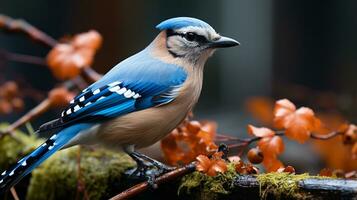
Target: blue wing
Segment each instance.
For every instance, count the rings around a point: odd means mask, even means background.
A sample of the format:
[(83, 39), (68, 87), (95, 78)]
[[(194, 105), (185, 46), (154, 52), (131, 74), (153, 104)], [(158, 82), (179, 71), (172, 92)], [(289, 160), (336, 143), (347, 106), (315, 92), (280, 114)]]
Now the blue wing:
[(59, 127), (76, 122), (96, 122), (120, 116), (132, 112), (168, 103), (175, 98), (175, 94), (171, 95), (166, 95), (178, 90), (175, 90), (181, 86), (186, 79), (187, 75), (183, 68), (179, 66), (165, 63), (152, 57), (149, 53), (148, 48), (137, 54), (125, 60), (117, 65), (98, 81), (93, 84), (84, 90), (72, 100), (70, 104), (61, 114), (61, 118), (40, 127), (40, 130), (44, 130)]

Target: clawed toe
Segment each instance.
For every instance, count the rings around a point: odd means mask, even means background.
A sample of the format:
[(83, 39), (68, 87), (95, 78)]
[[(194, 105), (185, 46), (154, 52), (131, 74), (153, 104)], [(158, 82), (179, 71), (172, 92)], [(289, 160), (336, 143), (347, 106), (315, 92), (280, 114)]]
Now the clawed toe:
[(128, 154), (135, 160), (137, 164), (137, 168), (132, 172), (131, 172), (130, 176), (133, 177), (147, 180), (147, 182), (152, 189), (156, 189), (157, 188), (157, 184), (155, 182), (155, 178), (163, 174), (171, 171), (175, 169), (175, 167), (171, 167), (166, 165), (147, 156), (138, 152), (135, 152), (135, 151)]

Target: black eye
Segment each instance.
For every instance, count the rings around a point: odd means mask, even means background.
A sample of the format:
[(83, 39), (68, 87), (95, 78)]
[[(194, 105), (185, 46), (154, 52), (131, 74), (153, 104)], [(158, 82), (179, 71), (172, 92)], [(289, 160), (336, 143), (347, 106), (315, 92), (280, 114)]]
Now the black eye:
[(190, 41), (194, 41), (197, 37), (197, 35), (195, 33), (189, 32), (184, 35), (184, 36), (186, 40)]

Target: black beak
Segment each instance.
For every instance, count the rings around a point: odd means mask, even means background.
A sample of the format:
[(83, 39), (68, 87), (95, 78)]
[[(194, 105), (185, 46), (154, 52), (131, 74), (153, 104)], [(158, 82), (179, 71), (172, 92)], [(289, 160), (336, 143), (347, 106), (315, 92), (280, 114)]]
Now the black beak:
[(233, 39), (227, 37), (223, 37), (223, 36), (221, 37), (217, 40), (213, 41), (209, 43), (209, 48), (226, 48), (236, 46), (241, 44), (237, 41)]

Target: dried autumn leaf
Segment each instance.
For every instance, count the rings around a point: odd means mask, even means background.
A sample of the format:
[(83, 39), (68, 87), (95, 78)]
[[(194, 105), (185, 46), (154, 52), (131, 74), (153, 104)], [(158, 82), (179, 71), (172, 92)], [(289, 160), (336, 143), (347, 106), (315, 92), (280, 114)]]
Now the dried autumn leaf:
[(213, 155), (211, 159), (204, 155), (200, 155), (196, 157), (196, 159), (198, 162), (198, 164), (196, 166), (196, 170), (205, 173), (210, 176), (216, 176), (218, 172), (221, 173), (223, 173), (227, 171), (227, 165), (224, 160), (219, 157), (222, 155)]
[(284, 150), (284, 144), (282, 138), (279, 136), (274, 136), (272, 137), (265, 137), (261, 139), (260, 140), (257, 145), (263, 153), (265, 157), (272, 157), (273, 155), (277, 155), (282, 153)]
[(96, 50), (101, 46), (102, 40), (100, 34), (95, 31), (89, 31), (89, 32), (76, 35), (74, 38), (67, 43), (59, 43), (51, 50), (47, 56), (47, 63), (49, 67), (52, 71), (55, 77), (62, 80), (73, 78), (78, 75), (84, 67), (88, 67), (92, 64), (93, 60)]
[(248, 133), (257, 137), (265, 137), (274, 136), (275, 134), (275, 132), (268, 128), (263, 127), (259, 128), (256, 127), (252, 125), (248, 125)]
[(275, 171), (280, 168), (284, 165), (277, 159), (277, 155), (281, 154), (284, 150), (284, 145), (283, 141), (280, 136), (274, 136), (272, 137), (265, 137), (261, 139), (260, 140), (257, 145), (263, 153), (264, 157), (263, 163), (262, 163), (268, 172)]
[(280, 168), (284, 167), (283, 163), (279, 160), (278, 160), (276, 156), (271, 156), (273, 157), (265, 157), (263, 161), (263, 163), (262, 163), (265, 168), (267, 172), (272, 172), (276, 171)]
[(203, 155), (200, 155), (196, 157), (196, 159), (198, 162), (198, 164), (196, 166), (196, 170), (202, 172), (207, 172), (211, 165), (211, 161), (207, 156)]
[(194, 160), (199, 154), (207, 155), (211, 154), (216, 151), (218, 147), (214, 142), (214, 138), (216, 133), (216, 127), (215, 123), (207, 121), (200, 122), (196, 121), (190, 121), (187, 119), (182, 123), (167, 136), (161, 141), (161, 146), (165, 159), (169, 164), (173, 165), (186, 164)]
[(295, 140), (301, 143), (303, 143), (310, 138), (311, 132), (318, 129), (321, 124), (320, 120), (316, 118), (314, 113), (311, 109), (306, 107), (302, 107), (297, 110), (294, 104), (286, 99), (276, 101), (276, 105), (274, 109), (274, 125), (279, 129), (286, 129), (285, 133), (288, 138)]

